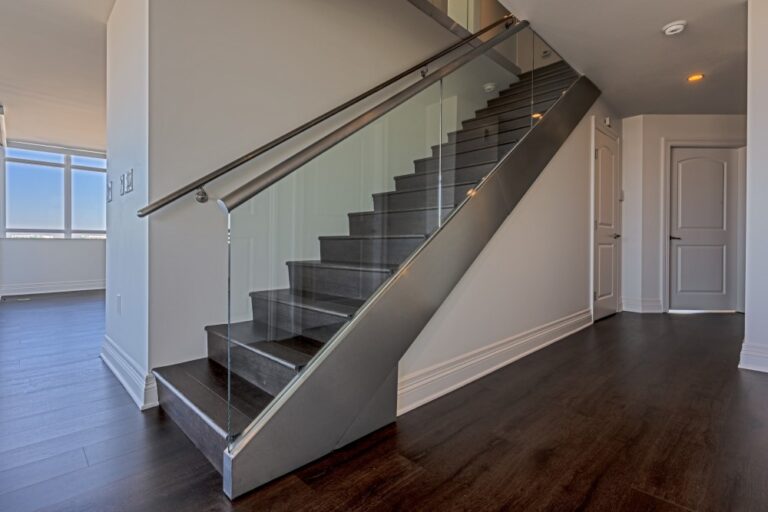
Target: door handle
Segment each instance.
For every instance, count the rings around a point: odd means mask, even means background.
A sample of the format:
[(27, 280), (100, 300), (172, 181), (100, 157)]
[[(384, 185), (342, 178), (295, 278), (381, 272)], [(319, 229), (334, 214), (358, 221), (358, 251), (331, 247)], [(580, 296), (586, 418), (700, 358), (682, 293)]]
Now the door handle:
[(682, 238), (680, 237), (674, 236), (670, 236), (669, 239), (672, 240), (682, 240)]
[(616, 234), (616, 233), (612, 235), (613, 240), (614, 239), (618, 239), (621, 238), (621, 234)]

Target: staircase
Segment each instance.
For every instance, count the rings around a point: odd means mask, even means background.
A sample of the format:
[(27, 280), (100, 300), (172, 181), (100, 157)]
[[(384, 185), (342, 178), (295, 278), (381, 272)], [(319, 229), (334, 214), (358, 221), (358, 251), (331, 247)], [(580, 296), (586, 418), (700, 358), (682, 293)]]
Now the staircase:
[[(373, 211), (349, 212), (349, 236), (319, 236), (320, 259), (315, 261), (286, 261), (290, 285), (287, 289), (251, 291), (252, 321), (206, 326), (209, 357), (155, 369), (161, 407), (180, 427), (215, 467), (229, 479), (224, 453), (228, 445), (228, 431), (237, 438), (310, 362), (317, 353), (353, 316), (372, 294), (396, 272), (399, 266), (421, 246), (438, 226), (438, 216), (444, 219), (477, 187), (479, 182), (515, 147), (539, 120), (532, 119), (531, 93), (533, 89), (533, 112), (544, 114), (562, 97), (579, 76), (567, 64), (561, 62), (520, 75), (520, 80), (502, 91), (472, 118), (464, 121), (460, 130), (449, 134), (447, 143), (432, 148), (432, 155), (414, 161), (414, 172), (394, 177), (395, 190), (373, 194)], [(342, 442), (347, 442), (395, 418), (393, 409), (390, 415), (350, 429)], [(382, 383), (382, 395), (393, 395), (397, 372)], [(228, 409), (228, 366), (232, 369), (229, 398), (232, 408)], [(442, 173), (437, 172), (440, 153), (442, 157)], [(231, 358), (227, 353), (228, 336), (231, 341)], [(388, 408), (393, 406), (389, 397), (384, 399)]]

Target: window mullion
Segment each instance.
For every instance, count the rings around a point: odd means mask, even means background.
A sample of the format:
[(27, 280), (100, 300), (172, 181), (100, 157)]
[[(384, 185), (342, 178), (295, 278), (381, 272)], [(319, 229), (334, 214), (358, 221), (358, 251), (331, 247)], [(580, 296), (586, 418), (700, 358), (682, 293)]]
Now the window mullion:
[(65, 158), (64, 181), (64, 238), (71, 238), (72, 232), (72, 178), (71, 155), (67, 154)]

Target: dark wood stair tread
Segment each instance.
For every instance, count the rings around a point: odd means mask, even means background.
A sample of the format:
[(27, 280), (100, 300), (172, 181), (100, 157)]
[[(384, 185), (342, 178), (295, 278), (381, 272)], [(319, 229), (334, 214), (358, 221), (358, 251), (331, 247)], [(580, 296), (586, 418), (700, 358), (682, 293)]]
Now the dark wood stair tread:
[(154, 373), (161, 382), (179, 396), (221, 437), (227, 438), (227, 415), (231, 412), (231, 426), (233, 435), (242, 432), (272, 400), (273, 396), (268, 394), (261, 389), (234, 374), (230, 375), (232, 390), (231, 396), (232, 406), (229, 411), (227, 399), (227, 369), (206, 358), (204, 358), (154, 369)]
[(331, 315), (337, 316), (341, 319), (345, 319), (351, 317), (364, 302), (363, 300), (349, 298), (322, 294), (301, 294), (289, 289), (280, 289), (276, 290), (255, 291), (250, 293), (250, 297), (264, 300), (272, 302), (277, 302), (295, 307), (303, 308)]

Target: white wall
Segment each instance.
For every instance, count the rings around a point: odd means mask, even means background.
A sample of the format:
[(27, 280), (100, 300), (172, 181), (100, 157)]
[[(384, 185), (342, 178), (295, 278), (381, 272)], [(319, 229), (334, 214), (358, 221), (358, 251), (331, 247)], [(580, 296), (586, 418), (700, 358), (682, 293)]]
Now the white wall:
[(768, 285), (768, 231), (766, 224), (768, 209), (765, 193), (768, 188), (768, 145), (765, 138), (768, 133), (768, 32), (764, 29), (768, 23), (768, 2), (753, 0), (749, 2), (748, 45), (749, 60), (748, 95), (747, 195), (746, 268), (746, 311), (745, 338), (739, 367), (768, 372)]
[(429, 401), (591, 323), (591, 213), (592, 207), (593, 115), (598, 121), (613, 114), (600, 99), (579, 124), (553, 159), (441, 306), (401, 361), (398, 411), (402, 413)]
[[(108, 22), (107, 51), (107, 89), (109, 178), (113, 183), (113, 201), (107, 204), (107, 263), (106, 334), (102, 355), (137, 403), (142, 407), (155, 404), (157, 400), (148, 362), (148, 234), (147, 221), (136, 218), (136, 211), (148, 202), (148, 0), (117, 0)], [(134, 192), (123, 196), (119, 195), (119, 175), (132, 168), (134, 172)]]
[(105, 242), (101, 240), (10, 239), (0, 239), (0, 296), (84, 290), (101, 289), (105, 288)]
[(623, 157), (622, 161), (625, 198), (623, 209), (624, 226), (623, 235), (623, 306), (626, 311), (647, 312), (664, 312), (667, 303), (666, 268), (666, 253), (667, 243), (665, 226), (668, 221), (665, 212), (668, 207), (668, 166), (670, 145), (724, 145), (735, 148), (743, 146), (746, 139), (746, 116), (738, 115), (646, 115), (624, 119), (623, 148)]

